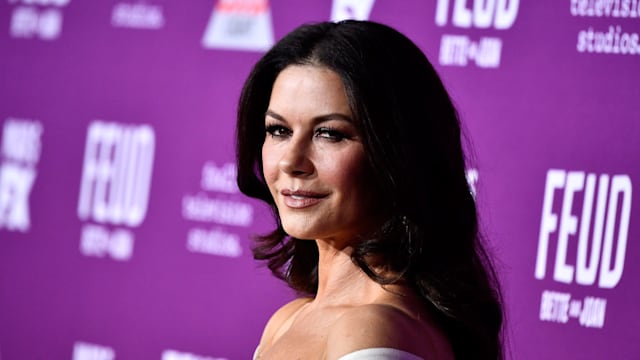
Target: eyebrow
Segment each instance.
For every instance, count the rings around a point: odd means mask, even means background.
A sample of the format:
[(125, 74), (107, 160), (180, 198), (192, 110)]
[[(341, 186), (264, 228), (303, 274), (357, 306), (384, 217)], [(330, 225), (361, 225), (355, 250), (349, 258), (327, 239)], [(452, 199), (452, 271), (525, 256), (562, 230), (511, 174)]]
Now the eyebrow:
[[(320, 123), (325, 121), (336, 120), (341, 120), (353, 123), (353, 119), (349, 116), (344, 114), (338, 113), (331, 113), (328, 114), (317, 116), (312, 119), (314, 123)], [(281, 115), (269, 109), (265, 112), (265, 116), (268, 116), (280, 121), (286, 122), (286, 119)]]

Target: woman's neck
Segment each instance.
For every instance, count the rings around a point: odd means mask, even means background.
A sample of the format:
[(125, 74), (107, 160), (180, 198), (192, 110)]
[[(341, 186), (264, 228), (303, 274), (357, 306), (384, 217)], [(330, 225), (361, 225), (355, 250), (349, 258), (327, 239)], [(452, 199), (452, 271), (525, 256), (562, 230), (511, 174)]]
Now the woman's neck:
[(381, 292), (384, 291), (380, 285), (370, 278), (352, 261), (351, 256), (353, 248), (349, 246), (336, 248), (333, 244), (318, 240), (319, 259), (318, 264), (318, 290), (314, 301), (316, 304), (335, 305), (356, 305), (364, 303), (370, 303), (380, 296)]

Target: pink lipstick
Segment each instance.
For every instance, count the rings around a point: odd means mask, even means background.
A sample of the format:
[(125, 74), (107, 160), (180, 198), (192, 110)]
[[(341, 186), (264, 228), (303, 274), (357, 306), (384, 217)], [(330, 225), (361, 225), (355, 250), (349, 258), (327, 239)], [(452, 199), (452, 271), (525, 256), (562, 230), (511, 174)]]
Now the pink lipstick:
[(309, 207), (315, 205), (321, 201), (327, 195), (310, 191), (298, 190), (293, 191), (286, 189), (280, 192), (283, 197), (283, 201), (285, 205), (291, 208), (298, 209)]

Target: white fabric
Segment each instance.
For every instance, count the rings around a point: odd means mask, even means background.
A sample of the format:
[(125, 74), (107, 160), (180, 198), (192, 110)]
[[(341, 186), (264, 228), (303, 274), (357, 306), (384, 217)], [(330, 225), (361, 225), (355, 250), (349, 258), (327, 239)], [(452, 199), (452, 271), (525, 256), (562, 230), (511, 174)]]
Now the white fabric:
[(359, 350), (345, 355), (339, 358), (339, 360), (424, 360), (420, 357), (411, 353), (396, 349), (390, 348), (369, 348), (367, 349)]
[[(339, 358), (338, 360), (424, 360), (424, 359), (411, 353), (396, 349), (390, 348), (369, 348), (356, 351), (345, 355)], [(253, 360), (257, 359), (259, 347), (254, 350)]]

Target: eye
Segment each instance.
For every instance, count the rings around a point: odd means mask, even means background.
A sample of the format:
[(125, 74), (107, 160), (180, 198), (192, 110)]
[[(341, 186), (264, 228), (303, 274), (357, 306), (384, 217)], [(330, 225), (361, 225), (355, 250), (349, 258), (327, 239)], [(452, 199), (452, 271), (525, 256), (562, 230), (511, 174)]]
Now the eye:
[(273, 138), (279, 138), (289, 136), (292, 132), (287, 128), (283, 126), (279, 125), (267, 125), (266, 128), (266, 133)]
[(349, 138), (349, 136), (343, 132), (333, 128), (329, 127), (323, 127), (315, 130), (315, 136), (319, 138), (325, 139), (334, 142), (338, 142)]

